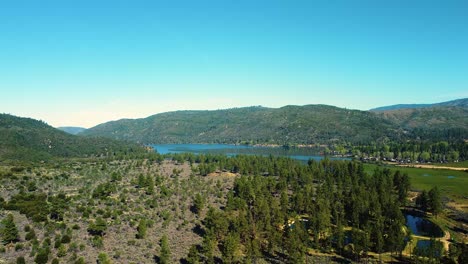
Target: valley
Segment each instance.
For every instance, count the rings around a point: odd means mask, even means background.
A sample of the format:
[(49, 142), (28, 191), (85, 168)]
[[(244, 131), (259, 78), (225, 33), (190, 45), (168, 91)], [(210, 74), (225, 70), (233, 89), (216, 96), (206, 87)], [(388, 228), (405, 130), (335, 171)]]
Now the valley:
[[(452, 130), (430, 130), (414, 126), (418, 121), (406, 127), (393, 121), (376, 121), (382, 113), (347, 112), (326, 106), (303, 106), (277, 109), (247, 108), (209, 112), (186, 112), (161, 114), (169, 119), (155, 122), (158, 130), (128, 120), (128, 130), (101, 130), (104, 134), (97, 135), (85, 134), (100, 130), (99, 126), (74, 135), (57, 130), (40, 121), (8, 115), (0, 115), (0, 187), (0, 233), (2, 240), (0, 262), (9, 263), (307, 263), (449, 262), (462, 263), (468, 252), (467, 241), (467, 145), (464, 140), (466, 120)], [(289, 127), (278, 139), (256, 140), (258, 130), (275, 137), (275, 121), (262, 123), (255, 119), (240, 121), (243, 114), (270, 115), (269, 121), (286, 108), (283, 125), (301, 124), (296, 129)], [(326, 140), (304, 139), (304, 135), (311, 136), (316, 124), (324, 124), (327, 131), (315, 132)], [(344, 124), (351, 114), (369, 121), (352, 128)], [(211, 127), (210, 135), (200, 134), (199, 141), (190, 134), (202, 127)], [(331, 117), (320, 112), (321, 108), (334, 111), (335, 118), (328, 121), (335, 129), (316, 119), (326, 120)], [(260, 124), (245, 135), (242, 121)], [(355, 141), (354, 131), (364, 131), (364, 135), (376, 135)], [(420, 226), (433, 226), (437, 233), (422, 233)], [(164, 144), (153, 144), (148, 135), (156, 135)], [(203, 144), (173, 144), (190, 140)], [(197, 121), (206, 117), (210, 125)], [(164, 127), (173, 131), (165, 135)], [(391, 133), (407, 131), (408, 135)], [(178, 121), (169, 120), (180, 114)], [(419, 121), (419, 113), (411, 116)]]

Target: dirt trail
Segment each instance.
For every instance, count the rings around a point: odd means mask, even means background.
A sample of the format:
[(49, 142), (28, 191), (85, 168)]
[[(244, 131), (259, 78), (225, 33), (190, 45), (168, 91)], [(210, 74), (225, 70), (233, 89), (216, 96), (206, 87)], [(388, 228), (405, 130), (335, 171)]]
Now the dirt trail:
[(439, 240), (443, 243), (445, 251), (448, 252), (450, 243), (451, 243), (450, 240), (450, 233), (447, 231), (445, 231), (445, 233), (444, 237), (443, 237)]

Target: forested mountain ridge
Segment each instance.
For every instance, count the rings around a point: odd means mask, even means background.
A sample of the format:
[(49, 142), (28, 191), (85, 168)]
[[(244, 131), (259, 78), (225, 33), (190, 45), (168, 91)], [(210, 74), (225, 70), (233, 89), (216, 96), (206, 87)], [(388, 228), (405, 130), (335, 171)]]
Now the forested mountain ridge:
[(465, 99), (460, 99), (444, 102), (432, 104), (400, 104), (385, 106), (375, 108), (368, 110), (371, 111), (375, 111), (373, 112), (381, 111), (385, 111), (403, 109), (411, 109), (426, 108), (440, 106), (449, 106), (468, 107), (468, 98), (463, 98)]
[(133, 141), (144, 143), (236, 143), (240, 142), (282, 144), (295, 143), (302, 144), (339, 142), (345, 139), (351, 142), (366, 142), (372, 140), (383, 140), (401, 135), (405, 132), (393, 126), (391, 122), (371, 112), (345, 109), (324, 105), (307, 105), (305, 106), (287, 106), (279, 108), (251, 107), (209, 111), (180, 111), (157, 114), (143, 119), (127, 119), (105, 123), (89, 129), (80, 135), (93, 135)]
[(359, 144), (372, 142), (401, 141), (416, 139), (423, 139), (446, 140), (449, 133), (453, 139), (465, 139), (468, 134), (468, 108), (459, 106), (440, 106), (416, 109), (404, 109), (379, 112), (352, 110), (324, 105), (306, 105), (304, 106), (287, 106), (279, 108), (251, 107), (209, 111), (180, 111), (163, 113), (140, 119), (126, 119), (104, 123), (84, 131), (81, 135), (94, 135), (149, 144), (154, 143), (242, 143), (265, 144), (325, 144), (344, 143)]
[(92, 137), (80, 137), (68, 134), (52, 127), (43, 122), (29, 118), (18, 117), (6, 114), (0, 114), (0, 161), (7, 160), (29, 160), (31, 161), (48, 159), (54, 157), (79, 157), (104, 154), (111, 152), (130, 151), (140, 151), (138, 145), (126, 143), (104, 138)]

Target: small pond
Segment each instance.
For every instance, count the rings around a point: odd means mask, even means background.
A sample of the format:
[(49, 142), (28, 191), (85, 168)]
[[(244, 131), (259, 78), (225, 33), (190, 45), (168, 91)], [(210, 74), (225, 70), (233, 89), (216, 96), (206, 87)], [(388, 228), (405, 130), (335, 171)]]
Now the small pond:
[(421, 236), (434, 237), (442, 237), (444, 234), (441, 228), (427, 219), (417, 216), (409, 214), (405, 214), (406, 222), (406, 224), (413, 234)]

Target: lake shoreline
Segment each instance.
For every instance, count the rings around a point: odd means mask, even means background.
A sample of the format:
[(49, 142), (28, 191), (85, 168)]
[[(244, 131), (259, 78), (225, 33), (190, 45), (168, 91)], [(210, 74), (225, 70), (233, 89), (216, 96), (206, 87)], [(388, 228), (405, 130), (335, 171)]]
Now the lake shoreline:
[(311, 159), (318, 161), (327, 158), (335, 160), (335, 159), (342, 160), (350, 160), (352, 157), (341, 155), (325, 155), (316, 148), (302, 147), (272, 146), (271, 147), (254, 145), (238, 144), (204, 144), (198, 143), (196, 144), (157, 144), (147, 145), (156, 151), (161, 154), (187, 153), (202, 154), (223, 154), (229, 156), (241, 155), (282, 156), (306, 162)]

